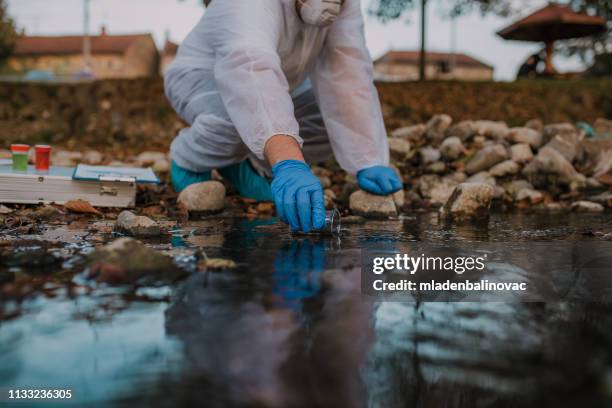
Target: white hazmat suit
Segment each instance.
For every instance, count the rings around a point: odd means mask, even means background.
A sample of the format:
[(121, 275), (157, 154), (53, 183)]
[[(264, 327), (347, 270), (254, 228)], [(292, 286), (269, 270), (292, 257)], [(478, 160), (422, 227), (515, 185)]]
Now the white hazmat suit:
[(359, 0), (346, 0), (337, 19), (330, 26), (318, 26), (304, 23), (297, 14), (295, 0), (213, 0), (204, 15), (179, 48), (176, 59), (166, 72), (165, 87), (167, 96), (173, 106), (190, 127), (182, 130), (171, 146), (172, 159), (181, 167), (197, 173), (237, 163), (252, 155), (263, 161), (264, 146), (270, 137), (280, 134), (293, 136), (300, 145), (308, 162), (319, 162), (326, 159), (332, 151), (341, 167), (351, 174), (368, 167), (389, 164), (388, 145), (377, 92), (373, 84), (372, 62), (365, 44), (364, 29)]

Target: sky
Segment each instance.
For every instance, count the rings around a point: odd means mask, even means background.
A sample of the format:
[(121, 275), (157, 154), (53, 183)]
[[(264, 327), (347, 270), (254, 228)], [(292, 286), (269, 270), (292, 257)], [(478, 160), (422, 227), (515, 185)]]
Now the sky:
[[(454, 30), (451, 21), (443, 16), (442, 2), (431, 1), (428, 10), (428, 51), (450, 52), (455, 43), (456, 51), (473, 56), (495, 67), (495, 79), (500, 80), (513, 80), (519, 66), (528, 56), (542, 48), (541, 44), (506, 41), (494, 34), (518, 17), (502, 18), (492, 15), (483, 17), (478, 13), (458, 17)], [(180, 42), (197, 22), (205, 11), (199, 0), (90, 0), (91, 8), (90, 31), (97, 34), (104, 24), (110, 34), (151, 32), (159, 46), (163, 46), (167, 34), (173, 42)], [(27, 34), (79, 34), (83, 32), (83, 0), (8, 0), (8, 10), (20, 29), (25, 29)], [(390, 49), (416, 50), (420, 47), (418, 10), (414, 10), (400, 20), (385, 25), (365, 14), (367, 44), (374, 59)], [(557, 69), (571, 71), (583, 68), (578, 58), (568, 59), (557, 55), (554, 61)], [(545, 5), (548, 0), (530, 0), (521, 15), (525, 15)], [(371, 0), (361, 0), (364, 11)], [(452, 39), (453, 31), (457, 33), (454, 43)]]

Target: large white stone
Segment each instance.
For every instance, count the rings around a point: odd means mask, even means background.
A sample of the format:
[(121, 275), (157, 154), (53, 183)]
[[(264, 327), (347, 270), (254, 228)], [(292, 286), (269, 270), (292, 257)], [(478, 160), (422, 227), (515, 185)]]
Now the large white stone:
[(190, 185), (179, 194), (177, 201), (185, 206), (188, 211), (199, 212), (218, 212), (223, 210), (225, 198), (226, 190), (224, 185), (217, 181), (208, 181)]

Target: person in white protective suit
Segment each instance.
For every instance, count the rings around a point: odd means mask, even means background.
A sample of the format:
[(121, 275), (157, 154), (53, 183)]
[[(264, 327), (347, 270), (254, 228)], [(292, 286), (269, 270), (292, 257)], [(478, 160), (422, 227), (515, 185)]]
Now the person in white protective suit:
[[(261, 200), (274, 200), (279, 217), (294, 230), (308, 231), (322, 228), (326, 219), (322, 187), (307, 164), (321, 162), (333, 155), (344, 170), (355, 175), (361, 188), (374, 194), (386, 195), (403, 188), (400, 179), (389, 166), (388, 144), (377, 92), (374, 86), (372, 62), (365, 44), (363, 21), (359, 0), (212, 0), (203, 17), (180, 46), (175, 60), (165, 74), (166, 94), (172, 105), (190, 127), (183, 129), (172, 143), (172, 181), (178, 192), (193, 183), (210, 180), (210, 171), (215, 168), (234, 186), (240, 195)], [(272, 175), (271, 185), (265, 178)]]

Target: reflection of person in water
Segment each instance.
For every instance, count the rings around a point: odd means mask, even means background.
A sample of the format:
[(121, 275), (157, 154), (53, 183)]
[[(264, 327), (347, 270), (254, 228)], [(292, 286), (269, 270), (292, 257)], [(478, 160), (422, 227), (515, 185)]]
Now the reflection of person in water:
[[(185, 362), (181, 377), (171, 389), (178, 399), (178, 405), (206, 401), (207, 405), (228, 405), (237, 404), (274, 406), (355, 406), (365, 399), (359, 371), (371, 341), (370, 328), (371, 305), (361, 301), (359, 263), (354, 267), (338, 265), (326, 250), (330, 244), (328, 240), (293, 239), (289, 241), (266, 240), (266, 232), (254, 227), (253, 222), (243, 220), (224, 239), (241, 251), (230, 255), (240, 266), (230, 271), (194, 275), (182, 284), (166, 314), (166, 333), (179, 339), (183, 346)], [(343, 255), (341, 262), (359, 260), (358, 256)]]
[(539, 74), (538, 68), (539, 64), (544, 60), (542, 59), (541, 52), (532, 55), (528, 57), (526, 61), (521, 65), (517, 74), (517, 79), (534, 78)]

